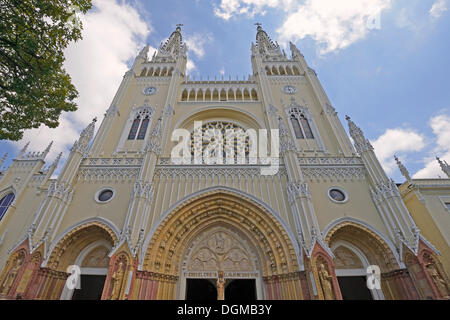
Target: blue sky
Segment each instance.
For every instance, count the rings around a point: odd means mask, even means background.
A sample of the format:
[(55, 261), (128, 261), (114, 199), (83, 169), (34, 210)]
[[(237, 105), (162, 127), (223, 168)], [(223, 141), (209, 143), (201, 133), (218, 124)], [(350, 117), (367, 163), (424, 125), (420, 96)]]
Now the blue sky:
[(131, 1), (110, 0), (94, 0), (94, 9), (82, 18), (84, 26), (84, 39), (66, 49), (66, 67), (80, 93), (78, 112), (63, 115), (61, 127), (53, 130), (42, 128), (27, 131), (23, 140), (17, 143), (0, 142), (0, 155), (9, 151), (7, 166), (20, 147), (31, 139), (31, 151), (43, 150), (50, 140), (55, 140), (55, 145), (49, 157), (50, 162), (60, 151), (66, 154), (82, 129), (94, 116), (102, 117), (118, 87), (123, 75), (140, 49), (146, 42), (154, 49), (171, 34), (178, 22), (183, 24), (183, 35), (188, 45), (189, 67), (191, 76), (243, 76), (251, 73), (250, 46), (256, 35), (255, 22), (260, 22), (271, 37), (284, 47), (291, 39), (303, 53), (311, 67), (317, 71), (320, 80), (342, 120), (347, 113), (362, 129), (375, 146), (377, 154), (389, 175), (397, 181), (403, 181), (395, 165), (393, 154), (398, 154), (412, 175), (422, 178), (444, 176), (433, 157), (437, 154), (450, 163), (450, 86), (448, 78), (450, 67), (450, 25), (449, 0), (202, 0)]

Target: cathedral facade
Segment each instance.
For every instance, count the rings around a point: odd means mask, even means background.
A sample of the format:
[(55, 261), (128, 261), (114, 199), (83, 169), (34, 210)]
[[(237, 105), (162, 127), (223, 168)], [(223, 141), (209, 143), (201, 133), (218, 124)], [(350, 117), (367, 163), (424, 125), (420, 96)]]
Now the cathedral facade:
[[(335, 300), (346, 299), (442, 299), (448, 297), (448, 259), (421, 231), (410, 213), (397, 186), (386, 174), (361, 129), (347, 116), (351, 141), (321, 85), (315, 71), (309, 67), (300, 51), (291, 43), (289, 57), (258, 25), (256, 41), (251, 47), (252, 75), (245, 79), (190, 79), (186, 74), (186, 49), (179, 26), (149, 60), (147, 47), (141, 51), (123, 80), (95, 135), (95, 119), (80, 134), (56, 179), (52, 178), (60, 157), (47, 166), (44, 160), (52, 145), (42, 152), (27, 152), (27, 145), (0, 176), (0, 297), (6, 299), (174, 299), (205, 300), (246, 298), (251, 299)], [(232, 143), (232, 148), (243, 150), (242, 157), (228, 157), (223, 142), (208, 138), (208, 133), (223, 133), (228, 131), (258, 132), (258, 138), (247, 136)], [(194, 140), (183, 150), (183, 162), (173, 153), (181, 138), (173, 133), (182, 128)], [(251, 157), (256, 144), (269, 152), (271, 163)], [(200, 156), (213, 152), (217, 161), (209, 164)], [(274, 162), (277, 166), (273, 173), (263, 174)], [(445, 246), (448, 234), (440, 238), (440, 245)], [(449, 217), (441, 222), (449, 226)], [(208, 149), (212, 141), (216, 147)]]

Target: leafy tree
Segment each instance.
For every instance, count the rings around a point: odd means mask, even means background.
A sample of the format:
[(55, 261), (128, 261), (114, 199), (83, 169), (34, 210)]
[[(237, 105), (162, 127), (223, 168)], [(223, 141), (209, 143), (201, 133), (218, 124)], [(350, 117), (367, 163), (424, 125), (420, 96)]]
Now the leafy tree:
[(69, 75), (63, 67), (64, 57), (63, 51), (71, 41), (76, 41), (82, 38), (81, 32), (82, 26), (77, 14), (86, 13), (92, 6), (91, 0), (0, 0), (0, 139), (18, 140), (22, 138), (24, 129), (36, 128), (43, 124), (52, 128), (59, 126), (59, 116), (64, 111), (74, 111), (78, 108), (74, 102), (78, 95)]

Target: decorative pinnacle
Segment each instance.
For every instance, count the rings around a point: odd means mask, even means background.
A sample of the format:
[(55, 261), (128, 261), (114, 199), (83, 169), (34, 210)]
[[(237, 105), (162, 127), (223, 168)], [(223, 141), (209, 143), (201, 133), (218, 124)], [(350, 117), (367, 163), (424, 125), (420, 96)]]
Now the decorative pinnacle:
[(1, 159), (0, 160), (0, 166), (3, 164), (6, 159), (8, 155), (8, 153), (5, 153)]
[(26, 143), (24, 147), (23, 147), (19, 153), (19, 157), (23, 156), (25, 153), (27, 149), (30, 144), (30, 142), (29, 142), (27, 143)]
[(405, 178), (406, 178), (408, 182), (411, 182), (411, 178), (409, 173), (405, 166), (402, 163), (395, 154), (394, 157), (394, 158), (397, 163), (398, 167), (399, 167), (400, 171)]
[(438, 157), (436, 157), (436, 158), (440, 165), (442, 170), (445, 172), (450, 179), (450, 166), (445, 160), (443, 161)]

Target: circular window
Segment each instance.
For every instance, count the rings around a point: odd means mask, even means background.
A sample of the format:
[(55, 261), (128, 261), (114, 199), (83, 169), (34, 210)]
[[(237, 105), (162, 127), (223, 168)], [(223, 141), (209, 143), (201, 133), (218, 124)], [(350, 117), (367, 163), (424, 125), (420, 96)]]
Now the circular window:
[(114, 191), (111, 189), (103, 189), (99, 191), (98, 190), (96, 197), (96, 201), (104, 203), (109, 201), (113, 198), (114, 194)]
[(329, 196), (333, 201), (341, 203), (345, 202), (348, 198), (346, 193), (344, 190), (336, 188), (330, 188), (328, 192)]

